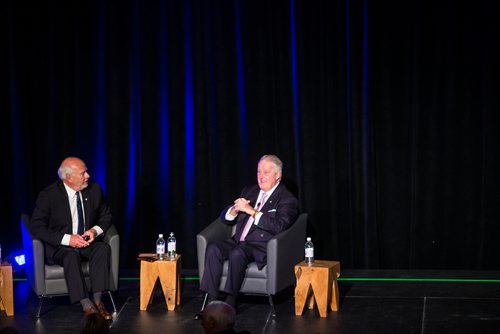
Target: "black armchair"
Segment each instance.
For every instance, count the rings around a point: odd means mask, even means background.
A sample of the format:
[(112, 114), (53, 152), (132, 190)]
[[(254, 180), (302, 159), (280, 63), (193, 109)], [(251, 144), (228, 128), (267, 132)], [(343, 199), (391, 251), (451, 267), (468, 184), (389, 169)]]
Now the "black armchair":
[[(307, 222), (307, 213), (302, 213), (291, 227), (277, 235), (268, 242), (267, 247), (267, 264), (260, 271), (255, 262), (250, 263), (247, 269), (243, 283), (239, 292), (246, 294), (259, 294), (268, 295), (273, 314), (275, 314), (275, 310), (272, 296), (295, 283), (294, 266), (304, 258), (304, 254), (303, 245), (305, 238)], [(225, 240), (231, 237), (235, 231), (235, 226), (230, 226), (221, 222), (219, 218), (213, 222), (197, 235), (197, 250), (198, 266), (200, 281), (203, 276), (205, 263), (205, 253), (208, 243), (220, 240)], [(223, 268), (223, 274), (221, 280), (220, 289), (222, 290), (226, 282), (227, 276), (228, 262), (226, 261)], [(204, 308), (207, 298), (206, 294), (202, 309)]]
[[(39, 298), (39, 305), (36, 317), (40, 317), (41, 310), (44, 297), (63, 296), (69, 294), (64, 276), (64, 268), (58, 265), (49, 265), (45, 264), (45, 254), (44, 246), (42, 241), (33, 237), (26, 228), (30, 221), (30, 216), (26, 214), (21, 214), (21, 229), (26, 263), (25, 268), (28, 281), (30, 285)], [(111, 248), (110, 271), (110, 290), (108, 291), (115, 313), (117, 310), (111, 292), (118, 290), (119, 253), (120, 239), (116, 229), (113, 224), (106, 232), (104, 236), (104, 241), (108, 243)], [(87, 287), (91, 288), (89, 274), (89, 267), (88, 262), (82, 262)]]

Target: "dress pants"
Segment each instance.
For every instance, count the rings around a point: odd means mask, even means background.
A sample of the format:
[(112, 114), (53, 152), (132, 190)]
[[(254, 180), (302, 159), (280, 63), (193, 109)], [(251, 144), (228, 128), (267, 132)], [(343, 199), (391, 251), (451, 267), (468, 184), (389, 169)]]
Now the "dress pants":
[(102, 241), (94, 241), (87, 248), (76, 249), (69, 247), (60, 247), (54, 254), (52, 259), (54, 263), (63, 267), (66, 281), (68, 288), (71, 303), (77, 302), (89, 296), (82, 269), (81, 261), (89, 261), (89, 270), (92, 292), (100, 292), (109, 290), (109, 267), (111, 250), (109, 245)]
[(228, 271), (227, 280), (223, 291), (234, 296), (238, 294), (242, 284), (248, 264), (254, 261), (256, 257), (261, 258), (266, 252), (266, 244), (254, 243), (241, 242), (237, 243), (232, 239), (221, 241), (208, 244), (205, 256), (205, 268), (203, 277), (200, 284), (200, 289), (216, 297), (219, 295), (219, 287), (223, 270), (224, 261), (228, 259)]

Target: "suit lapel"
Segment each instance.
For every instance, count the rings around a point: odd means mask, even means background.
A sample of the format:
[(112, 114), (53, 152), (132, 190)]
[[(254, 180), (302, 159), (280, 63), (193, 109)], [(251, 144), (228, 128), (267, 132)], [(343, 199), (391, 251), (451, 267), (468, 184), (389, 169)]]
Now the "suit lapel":
[(90, 227), (90, 215), (89, 217), (90, 212), (89, 205), (90, 207), (90, 202), (89, 193), (87, 190), (87, 188), (85, 188), (85, 189), (81, 191), (82, 195), (82, 199), (84, 210), (85, 228), (87, 231)]
[(282, 187), (282, 186), (283, 185), (279, 184), (270, 197), (266, 202), (262, 208), (261, 211), (264, 212), (268, 209), (274, 207), (274, 204), (273, 204), (277, 198), (279, 198)]
[(58, 185), (58, 189), (61, 197), (61, 203), (64, 209), (65, 221), (66, 221), (70, 222), (69, 227), (69, 231), (71, 235), (73, 233), (72, 228), (72, 218), (68, 194), (64, 185), (62, 181), (59, 181)]
[[(259, 210), (264, 213), (267, 210), (274, 207), (274, 201), (281, 195), (279, 195), (281, 191), (281, 183), (274, 191), (267, 201), (265, 202), (263, 207)], [(254, 231), (258, 227), (254, 225), (252, 225), (249, 231), (249, 234)], [(260, 188), (258, 192), (257, 192), (255, 201), (257, 201), (259, 193), (260, 193)]]

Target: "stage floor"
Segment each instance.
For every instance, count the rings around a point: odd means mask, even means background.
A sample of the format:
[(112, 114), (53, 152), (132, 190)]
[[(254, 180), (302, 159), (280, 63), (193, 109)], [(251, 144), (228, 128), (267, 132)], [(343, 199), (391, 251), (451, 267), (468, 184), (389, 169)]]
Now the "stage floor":
[[(320, 318), (317, 310), (305, 310), (302, 316), (294, 316), (293, 287), (276, 297), (277, 317), (271, 316), (267, 297), (247, 296), (240, 299), (235, 329), (240, 330), (246, 329), (253, 333), (467, 333), (500, 333), (500, 272), (416, 271), (373, 271), (343, 270), (339, 286), (341, 296), (339, 312), (328, 312), (327, 318)], [(122, 277), (119, 292), (114, 294), (118, 310), (111, 325), (111, 333), (204, 333), (198, 321), (192, 318), (202, 305), (203, 295), (198, 289), (198, 282), (195, 278), (196, 272), (184, 271), (182, 283), (183, 287), (181, 305), (174, 311), (168, 311), (160, 289), (156, 290), (152, 304), (147, 311), (139, 311), (139, 281), (134, 274)], [(21, 333), (78, 333), (82, 319), (81, 305), (69, 305), (69, 297), (59, 297), (46, 300), (39, 321), (35, 317), (38, 301), (25, 280), (16, 280), (14, 284), (15, 306), (15, 315), (8, 318), (4, 312), (0, 312), (0, 329), (6, 326), (14, 326)], [(103, 301), (111, 309), (109, 298), (104, 294)]]

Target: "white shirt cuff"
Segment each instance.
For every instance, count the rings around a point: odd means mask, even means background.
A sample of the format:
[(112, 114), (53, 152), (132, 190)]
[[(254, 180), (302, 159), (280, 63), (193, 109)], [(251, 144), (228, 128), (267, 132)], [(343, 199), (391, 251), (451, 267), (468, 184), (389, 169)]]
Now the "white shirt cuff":
[(65, 234), (62, 239), (61, 241), (61, 245), (68, 246), (70, 246), (70, 241), (71, 235), (69, 234)]
[(92, 228), (97, 232), (97, 235), (95, 236), (98, 236), (104, 232), (98, 225), (96, 225)]
[(237, 216), (237, 215), (235, 216), (231, 215), (230, 212), (232, 208), (231, 206), (226, 213), (225, 215), (225, 219), (229, 221), (233, 221)]

